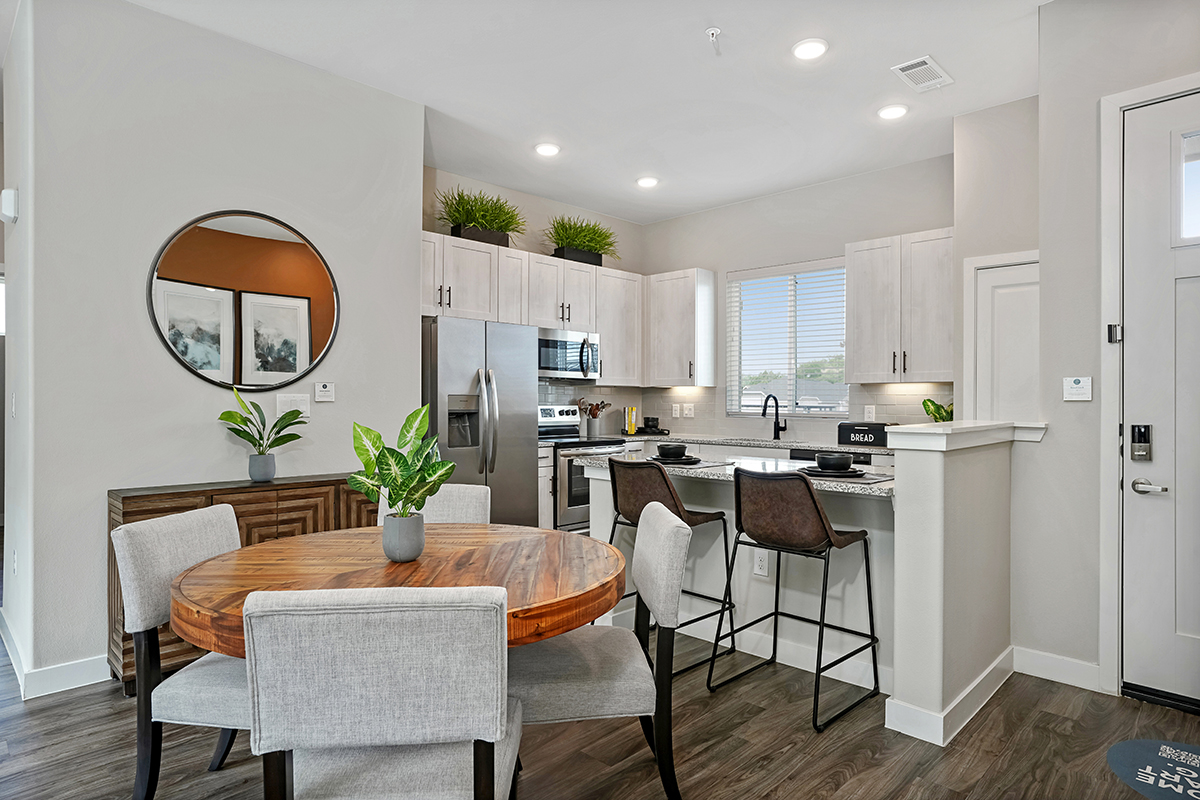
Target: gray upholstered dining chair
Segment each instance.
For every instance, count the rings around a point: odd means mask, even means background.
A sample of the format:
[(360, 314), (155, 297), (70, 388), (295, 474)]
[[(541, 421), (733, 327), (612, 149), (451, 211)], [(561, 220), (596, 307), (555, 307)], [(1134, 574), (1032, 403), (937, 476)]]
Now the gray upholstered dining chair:
[(521, 734), (522, 707), (507, 694), (507, 593), (503, 587), (405, 588), (383, 588), (253, 592), (246, 599), (243, 614), (252, 716), (251, 751), (264, 757), (264, 789), (266, 798), (475, 798), (516, 797), (515, 767)]
[[(671, 724), (672, 668), (675, 630), (678, 626), (682, 583), (692, 531), (690, 527), (659, 502), (651, 502), (640, 514), (631, 571), (638, 590), (634, 633), (616, 626), (585, 626), (556, 637), (509, 650), (509, 694), (522, 702), (525, 723), (535, 724), (630, 716), (637, 716), (656, 760), (665, 792), (670, 800), (679, 800), (680, 794), (674, 768)], [(658, 624), (656, 654), (652, 660), (649, 653), (649, 621), (652, 612)]]
[(251, 727), (245, 661), (211, 652), (166, 679), (162, 679), (158, 628), (170, 620), (171, 582), (182, 571), (198, 563), (240, 547), (240, 535), (233, 507), (224, 504), (163, 517), (125, 524), (111, 533), (123, 597), (125, 631), (133, 635), (137, 692), (137, 759), (134, 800), (149, 800), (155, 796), (161, 759), (163, 722), (222, 729), (209, 770), (220, 769), (231, 750), (237, 730)]
[[(473, 523), (486, 524), (490, 522), (491, 497), (491, 488), (486, 485), (443, 484), (435, 495), (428, 498), (421, 512), (426, 523)], [(381, 501), (378, 516), (378, 524), (383, 525), (383, 517), (389, 513), (385, 503)]]

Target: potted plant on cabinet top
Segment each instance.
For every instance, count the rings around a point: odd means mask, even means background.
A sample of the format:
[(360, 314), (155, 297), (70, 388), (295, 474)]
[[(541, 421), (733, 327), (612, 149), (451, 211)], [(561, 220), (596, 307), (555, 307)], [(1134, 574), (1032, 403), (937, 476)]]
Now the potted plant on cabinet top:
[(300, 418), (302, 411), (295, 409), (286, 412), (268, 429), (265, 415), (260, 405), (251, 400), (248, 406), (234, 387), (234, 395), (243, 413), (234, 410), (226, 411), (219, 416), (219, 420), (229, 424), (228, 430), (254, 447), (255, 453), (249, 456), (249, 477), (256, 482), (266, 482), (272, 480), (276, 474), (275, 455), (269, 451), (275, 448), (302, 438), (298, 433), (284, 433), (290, 427), (308, 424)]
[(602, 256), (606, 255), (619, 259), (616, 244), (616, 236), (612, 230), (598, 223), (566, 216), (558, 216), (550, 218), (550, 225), (545, 232), (547, 239), (555, 245), (554, 256), (597, 266), (602, 265)]
[(380, 433), (357, 423), (353, 425), (354, 450), (365, 468), (348, 476), (347, 483), (351, 488), (367, 496), (372, 502), (385, 503), (393, 512), (384, 518), (382, 543), (384, 551), (390, 560), (398, 562), (412, 561), (419, 557), (424, 547), (423, 517), (420, 513), (429, 497), (433, 496), (454, 471), (455, 462), (438, 460), (437, 437), (425, 438), (429, 420), (429, 406), (425, 405), (410, 414), (401, 428), (395, 448), (386, 447)]
[(505, 247), (509, 246), (510, 235), (522, 235), (525, 231), (526, 221), (516, 206), (499, 196), (489, 195), (484, 192), (469, 192), (459, 187), (434, 193), (441, 209), (437, 219), (450, 226), (452, 236), (474, 240)]

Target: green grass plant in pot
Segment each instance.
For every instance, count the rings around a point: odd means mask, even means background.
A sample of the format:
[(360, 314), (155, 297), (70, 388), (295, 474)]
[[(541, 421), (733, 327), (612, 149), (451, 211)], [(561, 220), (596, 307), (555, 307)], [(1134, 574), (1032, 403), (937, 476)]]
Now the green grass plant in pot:
[(579, 218), (563, 216), (557, 216), (550, 219), (549, 226), (545, 231), (546, 238), (555, 246), (554, 256), (597, 266), (602, 265), (602, 256), (608, 256), (619, 259), (616, 236), (612, 230), (598, 223)]
[(308, 423), (300, 419), (301, 411), (294, 409), (283, 414), (268, 429), (266, 417), (260, 405), (251, 400), (248, 406), (234, 387), (233, 392), (242, 412), (231, 410), (221, 413), (219, 420), (229, 424), (228, 430), (251, 445), (255, 451), (249, 458), (249, 477), (256, 482), (266, 482), (272, 480), (276, 473), (275, 455), (270, 450), (302, 438), (298, 433), (286, 433), (288, 428)]
[(499, 196), (481, 192), (470, 192), (458, 187), (444, 191), (435, 191), (435, 197), (441, 208), (437, 219), (450, 227), (452, 236), (480, 241), (505, 247), (509, 246), (510, 236), (524, 234), (527, 222), (516, 206)]
[(429, 422), (429, 406), (425, 405), (409, 415), (400, 430), (395, 448), (387, 447), (380, 433), (357, 423), (353, 425), (354, 450), (365, 468), (348, 476), (347, 483), (351, 488), (367, 496), (372, 502), (384, 503), (393, 511), (384, 518), (382, 542), (385, 554), (391, 561), (406, 562), (416, 560), (424, 549), (424, 521), (420, 513), (429, 499), (454, 472), (455, 462), (438, 460), (437, 436), (425, 438)]

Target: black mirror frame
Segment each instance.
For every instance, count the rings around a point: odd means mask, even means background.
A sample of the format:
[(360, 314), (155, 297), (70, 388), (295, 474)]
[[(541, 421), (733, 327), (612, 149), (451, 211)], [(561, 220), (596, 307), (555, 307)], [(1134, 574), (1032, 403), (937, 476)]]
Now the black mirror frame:
[[(307, 237), (290, 225), (272, 216), (258, 212), (243, 210), (225, 210), (206, 214), (192, 220), (179, 228), (168, 237), (154, 257), (147, 280), (146, 294), (147, 308), (153, 328), (159, 340), (172, 357), (192, 375), (206, 382), (226, 389), (235, 387), (241, 392), (263, 392), (277, 390), (297, 382), (313, 371), (324, 359), (330, 350), (336, 338), (340, 323), (341, 309), (340, 296), (335, 278), (324, 256)], [(320, 354), (301, 372), (289, 379), (272, 385), (246, 385), (222, 382), (202, 374), (186, 362), (170, 344), (159, 325), (154, 306), (154, 282), (161, 259), (172, 243), (184, 233), (204, 221), (225, 216), (248, 216), (268, 221), (281, 227), (294, 235), (310, 248), (324, 267), (329, 278), (334, 299), (334, 319), (329, 339)]]

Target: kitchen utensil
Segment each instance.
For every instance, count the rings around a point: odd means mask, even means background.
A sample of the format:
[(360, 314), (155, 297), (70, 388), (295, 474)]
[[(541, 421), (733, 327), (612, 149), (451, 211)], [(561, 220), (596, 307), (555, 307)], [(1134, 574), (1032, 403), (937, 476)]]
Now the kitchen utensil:
[(675, 443), (660, 443), (656, 446), (660, 457), (670, 459), (678, 459), (687, 457), (687, 445)]
[(852, 466), (853, 458), (853, 454), (847, 453), (830, 453), (818, 452), (815, 456), (815, 460), (819, 468), (823, 471), (844, 471), (849, 470)]

